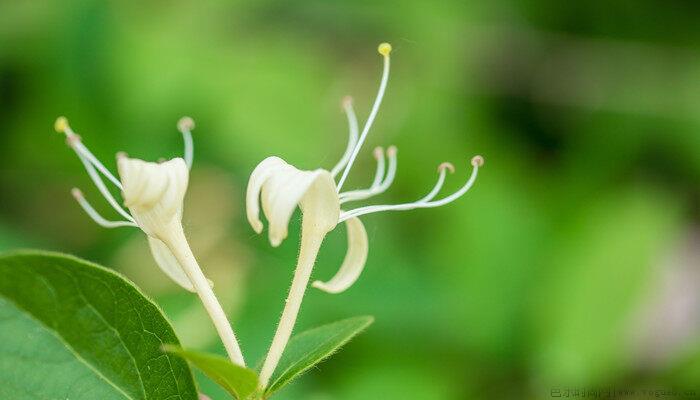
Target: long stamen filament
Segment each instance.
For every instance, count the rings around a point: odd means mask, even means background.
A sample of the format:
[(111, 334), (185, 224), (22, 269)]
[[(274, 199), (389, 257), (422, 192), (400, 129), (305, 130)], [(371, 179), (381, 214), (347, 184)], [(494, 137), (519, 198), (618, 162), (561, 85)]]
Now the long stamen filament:
[(431, 200), (438, 194), (442, 187), (444, 183), (447, 171), (449, 170), (450, 173), (454, 173), (456, 168), (450, 163), (446, 162), (441, 164), (438, 168), (439, 176), (437, 181), (432, 190), (426, 196), (416, 202), (422, 203), (423, 202), (427, 202)]
[(480, 156), (474, 156), (471, 161), (473, 168), (471, 175), (465, 184), (456, 192), (442, 199), (435, 201), (427, 201), (426, 199), (431, 200), (441, 188), (440, 178), (438, 179), (437, 190), (433, 189), (430, 193), (423, 198), (415, 202), (390, 205), (385, 205), (367, 206), (341, 213), (339, 222), (342, 222), (350, 218), (372, 213), (383, 211), (398, 211), (409, 210), (419, 208), (432, 208), (441, 206), (449, 203), (464, 195), (473, 185), (477, 177), (479, 167), (483, 165), (483, 158)]
[(365, 189), (349, 191), (339, 194), (339, 198), (342, 205), (345, 202), (359, 199), (369, 195), (382, 183), (385, 173), (385, 163), (384, 150), (380, 147), (376, 147), (373, 152), (374, 156), (377, 161), (377, 167), (373, 181), (369, 188)]
[(97, 187), (100, 192), (107, 201), (118, 213), (131, 222), (135, 222), (132, 216), (123, 209), (112, 195), (95, 169), (95, 168), (81, 153), (77, 153), (78, 157), (83, 164), (90, 177), (93, 182)]
[(71, 193), (75, 199), (88, 216), (96, 223), (101, 226), (107, 228), (128, 227), (138, 227), (135, 223), (128, 221), (110, 221), (101, 216), (84, 197), (81, 191), (76, 188), (71, 189)]
[(80, 140), (80, 136), (73, 131), (65, 117), (59, 117), (56, 121), (54, 127), (57, 132), (64, 133), (68, 141), (69, 146), (80, 156), (81, 155), (93, 165), (106, 177), (121, 190), (123, 190), (121, 183), (94, 155)]
[(484, 160), (482, 156), (476, 156), (472, 158), (471, 163), (473, 169), (469, 179), (462, 188), (457, 191), (451, 195), (439, 200), (426, 203), (430, 207), (439, 207), (443, 205), (447, 204), (457, 199), (466, 193), (473, 185), (477, 177), (479, 167), (480, 167), (484, 164)]
[(354, 149), (349, 161), (343, 172), (337, 186), (337, 190), (339, 193), (346, 180), (350, 170), (366, 138), (370, 128), (374, 121), (378, 112), (381, 103), (387, 86), (389, 76), (390, 64), (390, 59), (389, 55), (391, 51), (391, 46), (387, 43), (381, 43), (378, 48), (379, 53), (383, 56), (384, 64), (382, 76), (378, 93), (368, 118), (365, 124), (357, 144)]
[(81, 155), (93, 165), (107, 178), (121, 190), (123, 190), (122, 184), (89, 150), (79, 139), (80, 138), (76, 135), (77, 140), (74, 145), (74, 149), (77, 153)]
[(374, 188), (380, 185), (384, 177), (385, 173), (385, 164), (386, 164), (385, 160), (384, 151), (382, 147), (378, 147), (374, 149), (374, 155), (377, 162), (377, 167), (373, 181), (370, 188)]
[(385, 191), (390, 187), (394, 180), (396, 174), (397, 168), (397, 148), (394, 146), (390, 146), (387, 150), (387, 155), (389, 160), (389, 164), (387, 174), (385, 178), (381, 184), (377, 188), (375, 194), (383, 193)]
[(375, 180), (371, 187), (367, 189), (351, 191), (342, 193), (339, 196), (341, 204), (351, 201), (364, 200), (385, 192), (392, 184), (396, 174), (397, 168), (397, 150), (395, 146), (390, 146), (386, 152), (389, 160), (388, 170), (382, 182), (378, 182), (377, 178), (379, 174), (375, 174)]
[(336, 165), (331, 169), (331, 175), (335, 178), (340, 171), (346, 166), (357, 143), (359, 133), (358, 122), (352, 103), (352, 98), (348, 96), (343, 99), (343, 108), (348, 120), (349, 134), (348, 143), (345, 151), (343, 155)]
[(182, 133), (184, 144), (184, 153), (183, 157), (188, 169), (191, 169), (192, 164), (193, 160), (193, 141), (191, 131), (195, 128), (195, 124), (192, 118), (188, 117), (184, 117), (179, 120), (177, 124), (178, 130)]

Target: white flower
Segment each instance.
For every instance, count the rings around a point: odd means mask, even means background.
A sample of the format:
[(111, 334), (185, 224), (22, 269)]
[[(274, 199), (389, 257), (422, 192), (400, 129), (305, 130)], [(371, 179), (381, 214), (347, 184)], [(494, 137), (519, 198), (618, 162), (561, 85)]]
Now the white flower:
[[(113, 209), (126, 220), (111, 221), (102, 217), (85, 198), (79, 189), (74, 188), (71, 193), (86, 213), (98, 224), (107, 228), (127, 226), (138, 227), (147, 234), (150, 247), (156, 262), (163, 271), (180, 286), (191, 292), (195, 291), (192, 283), (169, 249), (163, 242), (176, 230), (181, 229), (181, 222), (184, 196), (188, 187), (189, 171), (192, 161), (192, 144), (191, 131), (195, 125), (191, 118), (185, 117), (178, 122), (178, 128), (182, 133), (185, 143), (185, 158), (176, 158), (160, 163), (148, 162), (127, 157), (124, 153), (117, 153), (119, 180), (98, 160), (82, 142), (80, 137), (70, 127), (65, 117), (59, 117), (54, 125), (57, 131), (66, 135), (67, 143), (76, 153), (97, 188)], [(102, 178), (100, 172), (121, 191), (125, 205), (131, 213), (124, 210), (113, 196)]]
[[(363, 129), (362, 134), (358, 136), (358, 123), (349, 97), (344, 99), (343, 108), (348, 118), (349, 130), (348, 146), (340, 161), (329, 171), (322, 169), (311, 171), (301, 171), (278, 157), (269, 157), (259, 163), (252, 173), (248, 184), (246, 201), (248, 221), (257, 233), (261, 233), (264, 228), (259, 216), (260, 201), (264, 213), (269, 223), (269, 240), (276, 248), (287, 236), (287, 227), (292, 214), (298, 205), (302, 210), (304, 221), (311, 219), (320, 226), (318, 232), (325, 234), (333, 230), (339, 222), (345, 222), (348, 239), (348, 252), (337, 274), (329, 282), (314, 281), (312, 286), (330, 293), (339, 293), (350, 287), (360, 276), (368, 255), (368, 241), (365, 229), (358, 217), (369, 213), (437, 207), (452, 202), (468, 191), (475, 181), (479, 167), (483, 164), (483, 158), (477, 155), (471, 159), (473, 170), (467, 182), (456, 192), (439, 200), (435, 200), (444, 182), (447, 171), (454, 173), (454, 167), (447, 162), (438, 166), (438, 178), (436, 184), (428, 194), (417, 201), (400, 204), (366, 206), (342, 211), (341, 207), (348, 202), (367, 199), (386, 191), (393, 182), (397, 169), (397, 149), (393, 146), (387, 148), (388, 168), (386, 168), (385, 151), (381, 148), (376, 148), (373, 153), (377, 161), (377, 168), (372, 184), (366, 189), (341, 192), (342, 186), (375, 118), (386, 88), (389, 72), (389, 54), (391, 47), (387, 44), (381, 44), (378, 51), (385, 57), (384, 70), (378, 94), (368, 120)], [(342, 170), (342, 174), (336, 185), (335, 178)]]
[[(347, 202), (367, 199), (386, 191), (393, 182), (397, 168), (397, 149), (392, 146), (387, 150), (388, 164), (387, 169), (384, 149), (376, 148), (373, 154), (377, 160), (377, 168), (372, 184), (366, 189), (341, 192), (343, 185), (376, 116), (388, 82), (391, 46), (385, 42), (377, 48), (385, 61), (378, 94), (361, 134), (358, 134), (358, 125), (350, 97), (342, 101), (349, 125), (349, 137), (347, 149), (338, 163), (329, 171), (322, 169), (307, 171), (300, 170), (277, 157), (268, 157), (257, 166), (252, 173), (248, 184), (246, 200), (248, 221), (257, 233), (261, 233), (264, 227), (260, 219), (260, 204), (269, 224), (269, 240), (273, 246), (278, 246), (287, 236), (289, 221), (298, 204), (302, 212), (302, 232), (300, 253), (288, 297), (276, 332), (261, 370), (260, 385), (264, 388), (268, 383), (280, 359), (292, 332), (319, 248), (325, 236), (341, 222), (345, 222), (349, 248), (337, 274), (327, 282), (315, 281), (312, 286), (329, 293), (339, 293), (349, 288), (359, 277), (365, 265), (368, 254), (368, 240), (366, 230), (358, 217), (374, 212), (436, 207), (452, 202), (468, 191), (476, 180), (478, 169), (483, 163), (482, 157), (476, 156), (471, 160), (472, 172), (464, 186), (456, 192), (441, 199), (435, 200), (444, 182), (447, 171), (454, 172), (454, 167), (446, 162), (439, 166), (437, 183), (427, 195), (417, 201), (399, 204), (365, 206), (344, 211), (340, 209)], [(342, 171), (336, 185), (335, 178)]]
[[(191, 132), (195, 124), (190, 117), (184, 117), (178, 123), (178, 128), (182, 134), (185, 144), (184, 157), (156, 163), (129, 158), (123, 153), (117, 153), (118, 179), (97, 159), (81, 141), (80, 137), (72, 130), (65, 117), (58, 117), (54, 129), (65, 134), (69, 145), (76, 153), (95, 185), (106, 200), (125, 220), (110, 221), (101, 216), (87, 201), (80, 190), (73, 188), (72, 194), (87, 214), (98, 224), (107, 228), (126, 226), (138, 227), (147, 235), (150, 248), (156, 263), (175, 282), (189, 291), (197, 293), (212, 321), (230, 358), (234, 363), (245, 366), (244, 359), (238, 342), (225, 314), (212, 289), (212, 283), (205, 278), (186, 240), (182, 226), (183, 201), (188, 187), (189, 173), (193, 156), (193, 144)], [(105, 184), (100, 172), (120, 190), (129, 213), (120, 206)]]
[(339, 199), (331, 173), (322, 169), (311, 171), (301, 171), (277, 157), (269, 157), (261, 162), (252, 173), (248, 185), (246, 202), (247, 206), (247, 217), (256, 232), (261, 234), (263, 225), (259, 218), (259, 207), (258, 198), (262, 197), (263, 210), (270, 224), (269, 229), (269, 238), (272, 245), (276, 247), (286, 238), (288, 233), (287, 228), (290, 219), (298, 204), (303, 210), (309, 210), (303, 215), (325, 234), (335, 228), (338, 222), (340, 211)]
[(183, 158), (176, 158), (160, 163), (147, 162), (137, 159), (133, 159), (120, 155), (118, 159), (118, 170), (123, 186), (124, 205), (130, 210), (135, 221), (149, 236), (159, 238), (167, 236), (174, 224), (179, 224), (182, 218), (183, 201), (187, 188), (189, 172)]

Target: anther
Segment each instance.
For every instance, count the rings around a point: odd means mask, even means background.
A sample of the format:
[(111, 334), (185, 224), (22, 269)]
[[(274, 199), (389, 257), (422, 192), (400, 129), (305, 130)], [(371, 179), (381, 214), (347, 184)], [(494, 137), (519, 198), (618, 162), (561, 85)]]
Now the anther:
[(54, 128), (58, 133), (62, 133), (66, 135), (66, 142), (69, 147), (74, 147), (76, 143), (80, 141), (80, 136), (73, 132), (70, 126), (66, 117), (61, 116), (56, 119), (54, 124)]
[(392, 46), (388, 43), (384, 42), (385, 43), (381, 43), (378, 47), (378, 51), (382, 56), (387, 57), (391, 51), (392, 50)]
[(373, 150), (373, 155), (375, 159), (379, 160), (383, 155), (383, 149), (380, 145)]
[(72, 188), (71, 190), (71, 194), (76, 200), (80, 200), (84, 198), (84, 197), (80, 189), (76, 188)]
[(353, 100), (352, 96), (346, 96), (342, 98), (341, 104), (344, 110), (345, 109), (352, 106)]
[(65, 133), (68, 129), (69, 131), (70, 127), (67, 118), (63, 116), (59, 116), (56, 120), (54, 124), (54, 129), (59, 133)]
[(195, 124), (194, 120), (190, 117), (186, 116), (178, 120), (177, 127), (179, 131), (191, 131), (195, 128)]
[(478, 156), (474, 156), (471, 160), (471, 165), (475, 167), (480, 167), (484, 165), (484, 158), (480, 155), (476, 155)]
[(388, 157), (392, 157), (396, 156), (397, 152), (397, 147), (393, 145), (392, 145), (388, 147), (387, 151), (387, 155)]
[(438, 172), (442, 172), (443, 170), (447, 170), (451, 173), (455, 173), (455, 169), (454, 165), (448, 162), (442, 162), (438, 167)]

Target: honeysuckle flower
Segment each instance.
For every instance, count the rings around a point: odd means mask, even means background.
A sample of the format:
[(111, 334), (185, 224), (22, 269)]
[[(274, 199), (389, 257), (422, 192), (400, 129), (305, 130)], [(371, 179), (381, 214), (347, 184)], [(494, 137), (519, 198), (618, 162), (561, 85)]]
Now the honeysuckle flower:
[[(80, 136), (73, 131), (65, 118), (61, 117), (56, 120), (55, 128), (59, 132), (65, 134), (68, 145), (75, 151), (91, 179), (105, 199), (124, 220), (110, 221), (100, 215), (85, 198), (82, 192), (76, 188), (71, 189), (72, 195), (87, 214), (98, 224), (107, 228), (113, 228), (127, 226), (138, 227), (148, 235), (149, 244), (156, 262), (165, 273), (178, 284), (189, 291), (194, 292), (193, 284), (163, 242), (163, 237), (168, 235), (180, 225), (184, 198), (187, 188), (191, 163), (191, 139), (192, 119), (184, 118), (177, 124), (185, 138), (186, 148), (185, 153), (190, 154), (187, 162), (182, 158), (176, 158), (160, 163), (153, 163), (127, 157), (125, 153), (117, 153), (118, 179), (98, 160), (82, 142)], [(101, 173), (122, 192), (124, 203), (131, 213), (121, 207), (106, 185), (100, 174)]]
[(416, 201), (398, 204), (373, 205), (355, 208), (346, 208), (349, 202), (368, 199), (384, 192), (391, 186), (397, 171), (397, 148), (391, 145), (386, 151), (379, 147), (374, 150), (377, 166), (373, 180), (369, 188), (342, 192), (342, 187), (375, 119), (388, 83), (391, 46), (385, 42), (377, 48), (384, 61), (382, 77), (377, 95), (369, 116), (360, 134), (356, 117), (350, 97), (343, 99), (343, 108), (348, 119), (349, 131), (348, 145), (340, 160), (331, 170), (319, 169), (311, 171), (300, 170), (278, 157), (267, 157), (253, 170), (248, 184), (246, 201), (248, 221), (257, 233), (262, 233), (263, 224), (260, 218), (260, 205), (269, 225), (268, 237), (271, 245), (276, 247), (287, 237), (289, 221), (297, 206), (302, 210), (301, 251), (290, 290), (278, 328), (261, 371), (260, 381), (263, 387), (267, 384), (280, 358), (292, 331), (317, 254), (324, 237), (340, 223), (345, 223), (349, 248), (336, 275), (326, 282), (314, 281), (311, 286), (329, 293), (340, 293), (349, 288), (359, 277), (366, 263), (368, 252), (368, 236), (359, 216), (384, 211), (396, 211), (437, 207), (450, 203), (465, 194), (474, 185), (479, 167), (483, 165), (483, 158), (477, 155), (471, 159), (472, 172), (464, 185), (458, 191), (436, 200), (443, 186), (447, 172), (454, 173), (456, 168), (450, 163), (439, 164), (437, 181), (432, 189), (424, 196)]
[[(55, 129), (66, 136), (67, 143), (75, 152), (98, 190), (115, 211), (125, 219), (116, 221), (108, 220), (98, 213), (77, 187), (72, 189), (72, 195), (87, 214), (98, 224), (107, 228), (126, 227), (138, 227), (146, 234), (153, 257), (165, 274), (185, 289), (198, 294), (209, 314), (232, 360), (240, 365), (244, 365), (240, 348), (229, 323), (211, 288), (213, 284), (205, 278), (187, 242), (182, 225), (183, 202), (187, 190), (193, 155), (193, 144), (191, 132), (195, 125), (191, 118), (185, 117), (178, 122), (178, 128), (183, 136), (185, 147), (184, 156), (156, 163), (128, 157), (124, 152), (117, 153), (118, 179), (104, 166), (82, 142), (80, 136), (72, 130), (65, 117), (59, 117), (55, 124)], [(102, 176), (119, 189), (128, 212), (122, 208), (110, 191)]]

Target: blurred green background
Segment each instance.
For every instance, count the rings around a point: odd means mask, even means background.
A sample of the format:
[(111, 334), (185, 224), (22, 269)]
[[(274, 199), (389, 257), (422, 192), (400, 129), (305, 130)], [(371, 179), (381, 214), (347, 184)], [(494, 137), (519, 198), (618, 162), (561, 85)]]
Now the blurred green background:
[[(122, 271), (162, 304), (187, 346), (223, 352), (196, 298), (174, 286), (155, 266), (141, 232), (127, 228), (104, 230), (87, 218), (68, 193), (77, 185), (105, 216), (116, 217), (94, 188), (74, 154), (51, 128), (56, 117), (65, 114), (93, 152), (113, 170), (116, 151), (151, 160), (181, 155), (182, 143), (174, 123), (184, 114), (195, 118), (195, 162), (183, 221), (195, 252), (227, 307), (248, 359), (261, 359), (269, 342), (291, 278), (298, 245), (299, 220), (295, 218), (289, 238), (276, 250), (246, 224), (243, 198), (249, 172), (266, 156), (277, 155), (302, 168), (331, 167), (343, 152), (347, 135), (339, 99), (353, 94), (360, 121), (366, 119), (379, 79), (382, 62), (375, 49), (381, 40), (393, 43), (392, 74), (382, 110), (345, 188), (366, 187), (374, 172), (372, 146), (395, 144), (399, 149), (399, 169), (394, 188), (373, 203), (397, 203), (421, 197), (433, 184), (438, 163), (451, 160), (457, 167), (445, 189), (457, 189), (469, 174), (468, 159), (481, 153), (487, 161), (473, 190), (454, 204), (437, 209), (374, 215), (364, 218), (371, 241), (367, 267), (357, 284), (340, 296), (308, 290), (297, 330), (356, 315), (375, 314), (377, 323), (344, 350), (279, 394), (281, 399), (544, 399), (571, 389), (637, 390), (627, 398), (645, 398), (644, 389), (700, 390), (700, 52), (700, 3), (688, 1), (415, 1), (112, 1), (1, 1), (0, 8), (0, 249), (39, 248), (70, 252)], [(313, 276), (327, 280), (340, 265), (346, 246), (343, 228), (332, 232), (322, 250)], [(201, 378), (202, 390), (216, 400), (226, 397), (213, 384)]]

